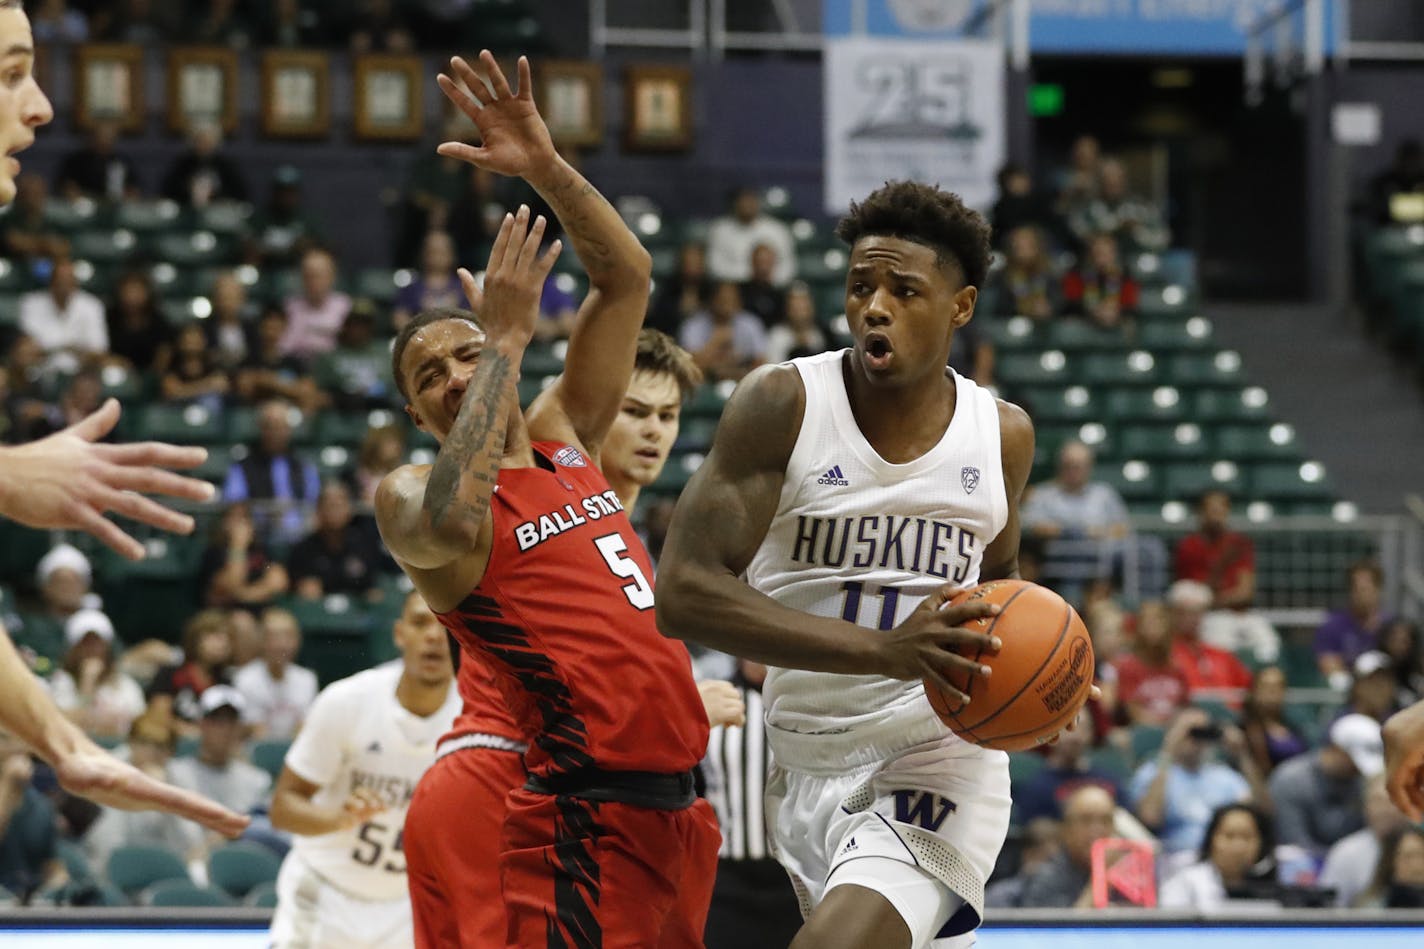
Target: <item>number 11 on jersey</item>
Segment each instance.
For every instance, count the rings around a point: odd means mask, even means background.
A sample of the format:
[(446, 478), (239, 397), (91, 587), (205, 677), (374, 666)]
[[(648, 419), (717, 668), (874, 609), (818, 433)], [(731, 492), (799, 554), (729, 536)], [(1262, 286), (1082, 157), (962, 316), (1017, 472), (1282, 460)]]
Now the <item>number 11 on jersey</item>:
[[(846, 581), (841, 585), (845, 595), (842, 613), (842, 620), (860, 625), (867, 625), (860, 622), (861, 603), (866, 593), (867, 584), (859, 581)], [(877, 586), (870, 584), (871, 591), (877, 590), (881, 601), (880, 615), (876, 628), (886, 632), (894, 627), (900, 590), (893, 586)], [(873, 598), (878, 594), (871, 592), (868, 598)]]

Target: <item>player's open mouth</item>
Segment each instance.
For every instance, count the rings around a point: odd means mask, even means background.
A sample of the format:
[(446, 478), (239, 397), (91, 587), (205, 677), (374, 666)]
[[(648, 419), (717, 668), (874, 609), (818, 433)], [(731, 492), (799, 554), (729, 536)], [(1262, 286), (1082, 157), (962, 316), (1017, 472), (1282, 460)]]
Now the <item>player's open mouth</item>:
[(660, 452), (654, 448), (644, 448), (636, 451), (636, 455), (643, 458), (654, 461), (658, 460), (660, 456)]
[(868, 365), (874, 369), (883, 369), (889, 366), (893, 353), (893, 349), (888, 337), (881, 333), (876, 332), (867, 335), (864, 341), (864, 351)]

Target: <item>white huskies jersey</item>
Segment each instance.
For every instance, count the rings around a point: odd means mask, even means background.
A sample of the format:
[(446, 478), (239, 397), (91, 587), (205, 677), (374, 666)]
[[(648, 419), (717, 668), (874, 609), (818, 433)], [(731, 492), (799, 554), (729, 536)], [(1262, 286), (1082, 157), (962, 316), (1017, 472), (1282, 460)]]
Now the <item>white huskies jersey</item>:
[[(956, 374), (957, 401), (953, 417), (941, 440), (923, 456), (901, 465), (884, 461), (861, 433), (851, 409), (842, 372), (846, 350), (792, 360), (805, 384), (805, 414), (787, 469), (778, 507), (766, 537), (744, 575), (750, 585), (792, 609), (858, 623), (872, 636), (902, 622), (926, 596), (946, 584), (967, 587), (977, 585), (984, 549), (1006, 525), (1008, 508), (1002, 468), (998, 408), (993, 394)], [(937, 720), (919, 681), (898, 681), (874, 675), (841, 675), (773, 667), (764, 685), (771, 750), (802, 735), (846, 735), (846, 747), (868, 744), (887, 754), (952, 734)], [(829, 751), (841, 743), (817, 741)]]
[(422, 718), (405, 709), (395, 697), (403, 666), (398, 662), (370, 669), (331, 684), (318, 695), (284, 761), (298, 776), (321, 787), (312, 800), (320, 806), (339, 808), (358, 788), (379, 795), (389, 808), (354, 829), (317, 836), (296, 836), (292, 848), (314, 872), (350, 896), (372, 901), (402, 900), (407, 892), (405, 860), (400, 841), (408, 804), (423, 773), (434, 761), (437, 740), (451, 727), (462, 705), (452, 680), (445, 702), (435, 714)]

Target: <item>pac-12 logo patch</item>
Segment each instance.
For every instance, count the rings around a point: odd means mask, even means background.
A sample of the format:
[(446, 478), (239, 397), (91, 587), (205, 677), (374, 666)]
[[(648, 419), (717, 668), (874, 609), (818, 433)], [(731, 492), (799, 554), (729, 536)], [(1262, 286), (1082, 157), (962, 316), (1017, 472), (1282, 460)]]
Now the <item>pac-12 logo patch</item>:
[(980, 481), (980, 471), (977, 467), (968, 466), (961, 468), (961, 482), (966, 493), (972, 494), (977, 487)]
[(568, 467), (586, 467), (586, 461), (579, 450), (571, 446), (567, 446), (558, 450), (553, 457), (553, 461), (558, 465)]

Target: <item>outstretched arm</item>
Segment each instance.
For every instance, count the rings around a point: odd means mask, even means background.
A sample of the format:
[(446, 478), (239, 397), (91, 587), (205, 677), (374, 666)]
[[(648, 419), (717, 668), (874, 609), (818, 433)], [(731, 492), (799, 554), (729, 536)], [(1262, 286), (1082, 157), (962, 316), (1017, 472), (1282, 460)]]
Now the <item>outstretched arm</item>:
[(98, 410), (74, 425), (38, 441), (18, 446), (0, 446), (0, 515), (32, 527), (85, 530), (128, 559), (143, 559), (144, 546), (103, 515), (115, 512), (164, 530), (187, 535), (193, 530), (193, 518), (165, 507), (143, 494), (162, 494), (194, 501), (207, 501), (214, 495), (212, 484), (176, 474), (164, 468), (194, 468), (207, 458), (206, 448), (183, 447), (154, 442), (117, 445), (99, 442), (116, 426), (121, 411), (117, 400), (108, 399)]
[(533, 99), (531, 74), (527, 58), (518, 60), (518, 93), (514, 92), (493, 56), (485, 50), (479, 59), (490, 78), (492, 93), (467, 61), (457, 57), (451, 60), (451, 70), (468, 92), (447, 75), (438, 77), (442, 90), (477, 125), (482, 137), (481, 147), (455, 142), (442, 143), (438, 152), (500, 173), (524, 178), (552, 208), (590, 278), (590, 290), (579, 311), (570, 339), (563, 376), (537, 399), (528, 416), (532, 437), (574, 438), (595, 455), (617, 413), (633, 368), (637, 337), (646, 312), (650, 290), (651, 258), (608, 200), (558, 154)]
[(941, 609), (954, 591), (947, 588), (932, 596), (895, 630), (877, 635), (846, 621), (825, 618), (788, 608), (739, 579), (764, 540), (778, 505), (785, 472), (804, 413), (806, 391), (796, 369), (773, 365), (749, 374), (725, 408), (711, 453), (683, 492), (676, 509), (660, 564), (656, 605), (660, 628), (667, 634), (702, 643), (725, 652), (767, 664), (842, 674), (879, 674), (902, 679), (933, 678), (952, 695), (963, 695), (943, 677), (943, 670), (952, 666), (982, 675), (981, 666), (957, 654), (954, 649), (995, 648), (988, 637), (957, 628), (963, 622), (998, 611), (981, 600), (964, 607)]
[[(541, 258), (538, 251), (546, 222), (540, 216), (526, 232), (529, 210), (522, 206), (517, 215), (506, 215), (490, 256), (483, 296), (482, 319), (486, 336), (475, 368), (462, 393), (459, 413), (427, 475), (410, 465), (396, 470), (381, 481), (375, 500), (378, 527), (389, 549), (398, 560), (415, 568), (434, 569), (474, 552), (478, 547), (504, 448), (508, 417), (516, 398), (515, 389), (519, 363), (537, 320), (540, 288), (562, 246), (557, 240)], [(478, 298), (472, 274), (462, 268), (458, 274), (473, 304)]]
[(249, 819), (200, 796), (156, 780), (99, 748), (56, 707), (46, 691), (25, 667), (4, 630), (0, 628), (0, 727), (11, 733), (53, 766), (64, 789), (106, 806), (129, 810), (163, 810), (197, 822), (226, 836), (235, 836), (245, 828)]

